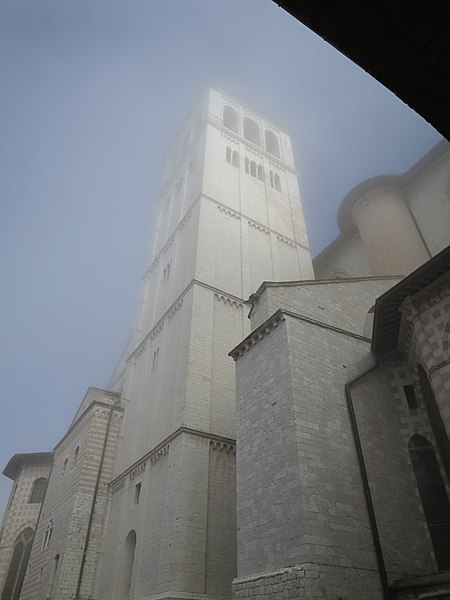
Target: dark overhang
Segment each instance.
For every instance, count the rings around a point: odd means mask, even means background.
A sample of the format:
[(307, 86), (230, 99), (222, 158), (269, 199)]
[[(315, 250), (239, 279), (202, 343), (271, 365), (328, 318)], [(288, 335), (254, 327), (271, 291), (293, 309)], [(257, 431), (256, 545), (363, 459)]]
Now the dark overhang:
[(9, 461), (3, 471), (3, 475), (13, 480), (15, 479), (20, 470), (24, 464), (48, 462), (50, 465), (54, 457), (52, 452), (39, 452), (37, 453), (31, 453), (15, 454)]
[(448, 25), (450, 21), (450, 4), (443, 2), (428, 3), (424, 0), (384, 2), (349, 0), (273, 0), (279, 5), (361, 67), (427, 120), (445, 137), (450, 140), (450, 94), (448, 68), (450, 61), (450, 38)]
[(450, 271), (450, 245), (410, 274), (376, 300), (372, 344), (372, 351), (377, 352), (384, 352), (395, 349), (397, 347), (401, 318), (400, 306), (408, 296), (413, 296), (431, 283)]

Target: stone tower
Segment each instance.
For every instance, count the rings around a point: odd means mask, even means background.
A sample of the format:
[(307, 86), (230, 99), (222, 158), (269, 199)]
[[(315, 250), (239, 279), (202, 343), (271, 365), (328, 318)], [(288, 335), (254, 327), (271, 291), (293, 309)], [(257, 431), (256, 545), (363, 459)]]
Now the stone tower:
[[(25, 557), (20, 563), (23, 574), (13, 590), (23, 587), (21, 597), (28, 600), (88, 600), (168, 599), (183, 598), (225, 599), (230, 597), (231, 583), (236, 574), (235, 403), (234, 362), (226, 355), (249, 331), (245, 300), (265, 280), (287, 280), (312, 279), (313, 275), (290, 140), (285, 131), (217, 90), (207, 90), (193, 109), (164, 159), (164, 182), (158, 202), (154, 240), (145, 277), (136, 329), (122, 366), (114, 374), (108, 391), (90, 388), (65, 436), (49, 455), (52, 467), (39, 519), (29, 530), (29, 545), (36, 527), (27, 574)], [(17, 545), (25, 547), (16, 530), (9, 543), (10, 552), (2, 570), (18, 571), (9, 556)]]
[(147, 598), (186, 598), (228, 597), (236, 566), (235, 483), (235, 409), (234, 364), (226, 354), (249, 330), (244, 300), (265, 280), (311, 279), (313, 274), (290, 139), (284, 130), (219, 91), (211, 89), (204, 93), (186, 120), (164, 159), (164, 181), (158, 203), (156, 229), (148, 270), (145, 274), (140, 313), (124, 381), (123, 400), (125, 416), (111, 489), (112, 493), (97, 596), (104, 599)]

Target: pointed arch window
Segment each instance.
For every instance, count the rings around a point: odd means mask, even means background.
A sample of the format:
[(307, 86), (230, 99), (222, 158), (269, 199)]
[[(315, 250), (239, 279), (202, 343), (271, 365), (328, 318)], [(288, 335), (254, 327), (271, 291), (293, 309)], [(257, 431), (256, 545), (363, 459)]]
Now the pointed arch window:
[(238, 115), (235, 110), (228, 106), (224, 106), (223, 111), (223, 123), (226, 128), (238, 133)]
[(30, 528), (26, 528), (19, 536), (16, 541), (1, 597), (1, 600), (18, 600), (22, 587), (31, 550), (34, 535), (34, 531)]
[(48, 482), (47, 478), (39, 478), (34, 481), (29, 501), (29, 503), (42, 503), (44, 499), (47, 488)]
[(256, 122), (252, 119), (248, 117), (244, 117), (243, 122), (244, 138), (248, 140), (256, 145), (261, 146), (261, 136), (259, 127)]
[(409, 440), (409, 450), (420, 496), (435, 554), (439, 570), (450, 569), (450, 506), (441, 473), (434, 451), (429, 441), (421, 435), (416, 434)]
[(277, 137), (269, 130), (265, 130), (265, 138), (266, 150), (275, 157), (280, 158), (280, 152), (279, 143)]
[(46, 549), (49, 546), (52, 535), (53, 529), (53, 521), (51, 518), (47, 525), (45, 533), (44, 538), (42, 549)]

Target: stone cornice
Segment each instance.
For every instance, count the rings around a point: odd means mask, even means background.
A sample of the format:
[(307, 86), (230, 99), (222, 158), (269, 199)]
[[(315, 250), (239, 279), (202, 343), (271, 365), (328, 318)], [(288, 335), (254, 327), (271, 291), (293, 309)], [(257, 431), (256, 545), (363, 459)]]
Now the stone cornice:
[(260, 228), (264, 231), (269, 232), (275, 235), (282, 241), (287, 244), (307, 250), (308, 252), (310, 251), (309, 246), (296, 241), (265, 225), (236, 210), (226, 206), (221, 203), (215, 199), (203, 193), (199, 196), (217, 205), (219, 209), (223, 209), (223, 212), (228, 212), (236, 218), (240, 217), (242, 219), (246, 220), (252, 227), (256, 228)]
[(99, 408), (106, 411), (108, 415), (110, 411), (115, 411), (122, 414), (125, 410), (118, 405), (107, 404), (103, 402), (94, 400), (85, 410), (75, 422), (71, 425), (66, 433), (56, 445), (53, 451), (55, 452), (60, 449), (64, 447), (64, 443), (70, 435), (88, 416), (94, 416), (95, 412)]
[(239, 301), (232, 297), (224, 293), (216, 292), (214, 292), (214, 296), (217, 300), (221, 301), (226, 304), (230, 304), (232, 306), (236, 308), (240, 308), (243, 306), (243, 302)]
[(131, 480), (145, 471), (148, 461), (152, 464), (156, 463), (161, 457), (166, 456), (169, 452), (171, 442), (183, 433), (209, 439), (210, 443), (211, 449), (225, 452), (235, 454), (236, 442), (234, 439), (203, 431), (192, 429), (186, 426), (182, 426), (168, 436), (152, 449), (145, 454), (111, 481), (108, 485), (109, 489), (114, 492), (124, 486), (127, 476)]
[(340, 328), (297, 313), (282, 309), (279, 309), (274, 313), (262, 324), (250, 334), (228, 354), (236, 361), (252, 347), (269, 334), (284, 321), (286, 316), (291, 317), (295, 319), (300, 320), (315, 326), (332, 331), (341, 335), (345, 335), (370, 344), (370, 339), (360, 335)]
[(283, 312), (280, 308), (261, 325), (232, 350), (229, 354), (235, 361), (237, 360), (259, 341), (265, 337), (281, 324), (285, 319)]

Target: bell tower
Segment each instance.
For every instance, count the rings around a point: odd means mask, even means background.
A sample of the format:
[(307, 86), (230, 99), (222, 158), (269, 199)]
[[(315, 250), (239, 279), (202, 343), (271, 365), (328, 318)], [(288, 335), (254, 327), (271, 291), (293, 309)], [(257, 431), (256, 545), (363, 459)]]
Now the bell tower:
[(217, 89), (208, 89), (193, 108), (164, 158), (164, 181), (158, 201), (157, 224), (144, 284), (134, 342), (128, 359), (123, 392), (124, 422), (113, 477), (104, 552), (97, 589), (100, 599), (145, 598), (210, 598), (228, 598), (236, 567), (235, 474), (235, 396), (234, 363), (226, 354), (249, 333), (245, 300), (265, 280), (288, 280), (313, 279), (313, 273), (290, 138), (283, 129)]

